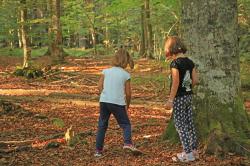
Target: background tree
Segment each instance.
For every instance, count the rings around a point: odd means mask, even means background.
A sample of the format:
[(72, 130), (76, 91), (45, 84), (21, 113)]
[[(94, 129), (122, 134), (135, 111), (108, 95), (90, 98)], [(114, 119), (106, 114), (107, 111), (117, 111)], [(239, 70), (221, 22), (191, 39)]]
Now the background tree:
[(23, 62), (23, 68), (28, 68), (29, 66), (29, 62), (31, 55), (30, 41), (27, 33), (27, 28), (28, 30), (27, 23), (27, 11), (26, 0), (20, 0), (21, 7), (20, 8), (20, 31), (23, 50), (24, 53), (23, 54), (24, 59)]
[(51, 16), (51, 20), (48, 33), (49, 35), (49, 41), (48, 52), (45, 54), (48, 55), (52, 56), (56, 59), (60, 61), (63, 61), (64, 59), (65, 53), (63, 50), (63, 41), (61, 24), (60, 20), (61, 12), (61, 1), (59, 0), (49, 0), (50, 12)]
[(144, 34), (146, 52), (146, 56), (150, 58), (153, 58), (153, 48), (152, 31), (152, 27), (150, 17), (150, 0), (144, 0), (144, 16), (143, 20), (144, 18), (143, 24), (144, 22)]
[[(95, 53), (100, 54), (109, 54), (122, 45), (129, 49), (132, 55), (136, 57), (142, 56), (150, 52), (153, 58), (164, 59), (163, 52), (163, 43), (166, 36), (171, 35), (176, 35), (180, 34), (180, 30), (179, 26), (180, 22), (180, 1), (172, 0), (156, 0), (152, 1), (146, 0), (92, 0), (73, 0), (69, 1), (41, 0), (26, 0), (26, 5), (28, 12), (28, 25), (27, 34), (30, 39), (30, 47), (33, 55), (36, 51), (41, 51), (41, 55), (45, 54), (48, 46), (48, 54), (62, 56), (65, 52), (71, 54), (73, 50), (77, 50), (77, 54)], [(0, 21), (5, 23), (0, 25), (0, 47), (5, 49), (0, 51), (9, 51), (8, 55), (15, 54), (16, 48), (21, 47), (20, 15), (19, 8), (20, 0), (11, 0), (13, 1), (2, 0), (0, 3)], [(241, 53), (248, 51), (247, 47), (249, 39), (249, 24), (248, 22), (249, 0), (239, 0), (238, 7), (239, 5), (240, 33), (240, 47)], [(149, 47), (144, 43), (151, 43)], [(54, 46), (56, 49), (52, 49)], [(146, 49), (150, 47), (150, 50)], [(54, 50), (55, 52), (51, 53)]]
[[(194, 108), (196, 125), (198, 129), (198, 134), (202, 144), (205, 144), (206, 152), (219, 155), (223, 155), (227, 152), (232, 152), (240, 154), (247, 153), (246, 149), (249, 149), (249, 127), (249, 119), (244, 107), (241, 97), (240, 69), (238, 43), (238, 21), (237, 0), (225, 1), (217, 1), (213, 0), (207, 1), (188, 1), (182, 0), (182, 36), (188, 47), (188, 53), (197, 64), (200, 77), (200, 83), (195, 94), (195, 101)], [(173, 122), (168, 128), (165, 134), (166, 138), (174, 139), (173, 130)]]

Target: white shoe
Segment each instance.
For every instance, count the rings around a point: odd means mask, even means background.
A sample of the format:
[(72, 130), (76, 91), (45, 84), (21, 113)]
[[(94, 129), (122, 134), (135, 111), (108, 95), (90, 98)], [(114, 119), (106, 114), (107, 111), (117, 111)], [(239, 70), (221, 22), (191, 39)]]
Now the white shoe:
[(196, 158), (194, 159), (199, 159), (199, 154), (198, 150), (192, 150), (193, 156)]
[(124, 150), (137, 151), (139, 150), (133, 145), (131, 144), (125, 144), (123, 147)]
[(103, 155), (102, 151), (98, 150), (97, 149), (94, 155), (94, 157), (102, 157)]
[(143, 153), (133, 145), (131, 144), (125, 144), (123, 147), (124, 150), (127, 151), (128, 151), (135, 155), (140, 155)]
[(182, 162), (188, 162), (196, 160), (195, 159), (195, 158), (192, 152), (188, 153), (182, 152), (183, 153), (178, 153), (177, 156), (178, 160)]

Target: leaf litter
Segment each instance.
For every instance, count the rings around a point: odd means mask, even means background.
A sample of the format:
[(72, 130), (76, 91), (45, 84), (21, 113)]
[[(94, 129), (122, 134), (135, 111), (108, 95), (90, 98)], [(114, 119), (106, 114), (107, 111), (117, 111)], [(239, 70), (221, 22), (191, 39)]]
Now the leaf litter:
[[(181, 145), (175, 146), (166, 141), (162, 141), (161, 137), (171, 116), (171, 112), (164, 109), (164, 105), (167, 97), (167, 88), (164, 81), (160, 84), (161, 80), (157, 81), (148, 79), (150, 75), (166, 75), (167, 72), (158, 63), (148, 60), (142, 59), (137, 60), (136, 70), (131, 71), (132, 78), (136, 78), (138, 82), (132, 82), (133, 93), (134, 97), (129, 111), (132, 125), (134, 144), (144, 153), (141, 155), (134, 155), (124, 152), (122, 148), (123, 139), (121, 130), (112, 116), (110, 121), (109, 128), (106, 134), (105, 142), (104, 157), (100, 158), (96, 158), (93, 156), (95, 148), (95, 136), (99, 112), (97, 84), (101, 70), (109, 66), (110, 58), (105, 58), (101, 61), (93, 58), (79, 58), (69, 57), (66, 64), (59, 66), (46, 77), (42, 79), (34, 79), (28, 80), (21, 77), (15, 77), (11, 75), (0, 74), (0, 90), (5, 90), (5, 93), (0, 95), (0, 99), (8, 99), (8, 101), (18, 104), (28, 116), (17, 116), (21, 114), (13, 112), (9, 114), (0, 114), (0, 121), (1, 130), (0, 137), (0, 165), (59, 165), (66, 166), (70, 165), (83, 166), (88, 165), (99, 166), (110, 165), (114, 166), (127, 165), (135, 166), (146, 165), (190, 165), (173, 162), (172, 158), (176, 153), (181, 151)], [(213, 156), (202, 154), (200, 159), (190, 164), (199, 166), (204, 165), (248, 165), (250, 161), (245, 158), (231, 154), (223, 160), (221, 160)], [(19, 150), (1, 151), (21, 146), (22, 143), (28, 147)], [(0, 68), (5, 72), (14, 68), (16, 64), (9, 64), (8, 68), (4, 67)], [(65, 135), (70, 127), (72, 132), (68, 131), (68, 137), (73, 138), (70, 143), (65, 139)], [(17, 143), (11, 143), (7, 141), (13, 141)]]

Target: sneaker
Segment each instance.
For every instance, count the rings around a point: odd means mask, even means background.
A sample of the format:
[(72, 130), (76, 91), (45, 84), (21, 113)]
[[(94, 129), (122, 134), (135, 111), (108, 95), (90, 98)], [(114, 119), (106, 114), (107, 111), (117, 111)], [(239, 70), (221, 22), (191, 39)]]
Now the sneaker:
[(182, 152), (183, 153), (178, 153), (177, 156), (178, 160), (182, 162), (188, 162), (196, 160), (195, 159), (195, 158), (192, 152), (188, 153)]
[(138, 155), (143, 153), (134, 146), (135, 145), (129, 144), (125, 144), (123, 147), (124, 150), (127, 151), (134, 153), (132, 154), (137, 154)]
[(96, 157), (102, 157), (103, 155), (102, 151), (100, 150), (96, 150), (95, 154), (93, 155)]
[(135, 146), (131, 144), (125, 144), (123, 147), (124, 150), (127, 150), (125, 149), (132, 151), (136, 151), (137, 150)]

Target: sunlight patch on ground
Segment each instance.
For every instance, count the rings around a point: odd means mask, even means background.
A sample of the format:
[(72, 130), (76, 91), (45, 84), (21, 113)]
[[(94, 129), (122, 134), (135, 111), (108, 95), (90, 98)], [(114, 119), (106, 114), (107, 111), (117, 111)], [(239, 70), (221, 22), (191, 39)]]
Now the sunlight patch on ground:
[(58, 91), (59, 90), (55, 90), (39, 89), (35, 90), (27, 89), (0, 89), (0, 93), (1, 95), (16, 96), (38, 96), (36, 95), (43, 96), (47, 96), (51, 94), (52, 93), (58, 92), (62, 92), (62, 90)]

